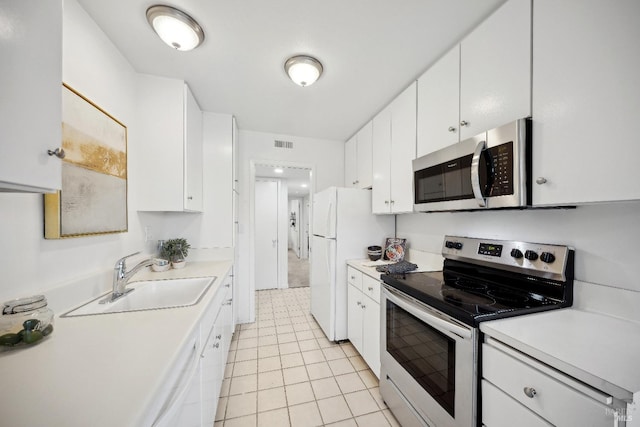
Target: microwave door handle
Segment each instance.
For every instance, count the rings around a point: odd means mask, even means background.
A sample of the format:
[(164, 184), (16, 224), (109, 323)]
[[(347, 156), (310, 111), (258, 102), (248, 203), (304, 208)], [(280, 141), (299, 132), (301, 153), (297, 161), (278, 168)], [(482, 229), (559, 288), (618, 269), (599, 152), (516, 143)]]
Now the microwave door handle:
[(486, 207), (486, 200), (482, 192), (480, 185), (480, 176), (479, 172), (480, 160), (482, 153), (486, 146), (486, 141), (482, 140), (477, 143), (472, 159), (471, 166), (471, 184), (475, 199), (480, 207)]

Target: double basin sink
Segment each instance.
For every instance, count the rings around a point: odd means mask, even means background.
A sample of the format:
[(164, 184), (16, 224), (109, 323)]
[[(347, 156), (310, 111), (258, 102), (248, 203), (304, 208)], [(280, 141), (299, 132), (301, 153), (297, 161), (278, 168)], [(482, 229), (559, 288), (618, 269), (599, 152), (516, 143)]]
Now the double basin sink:
[(210, 288), (217, 277), (173, 279), (132, 282), (126, 288), (132, 291), (112, 302), (100, 303), (106, 295), (101, 296), (60, 316), (69, 317), (140, 311), (172, 308), (192, 306), (198, 303)]

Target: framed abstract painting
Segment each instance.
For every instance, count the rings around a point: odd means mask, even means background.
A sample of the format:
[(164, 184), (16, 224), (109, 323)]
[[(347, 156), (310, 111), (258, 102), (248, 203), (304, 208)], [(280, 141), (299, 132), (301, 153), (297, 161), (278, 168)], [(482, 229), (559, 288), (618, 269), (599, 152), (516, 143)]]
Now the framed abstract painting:
[(62, 162), (62, 189), (56, 193), (44, 195), (44, 213), (45, 239), (56, 239), (101, 234), (126, 232), (128, 228), (127, 201), (127, 128), (119, 121), (85, 97), (64, 83), (63, 87), (62, 130), (62, 146), (65, 156)]

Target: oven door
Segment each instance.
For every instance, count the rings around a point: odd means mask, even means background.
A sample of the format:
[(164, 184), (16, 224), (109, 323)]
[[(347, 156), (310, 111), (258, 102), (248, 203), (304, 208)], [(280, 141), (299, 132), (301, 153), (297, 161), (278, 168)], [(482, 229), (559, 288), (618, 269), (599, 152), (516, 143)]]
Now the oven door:
[(402, 426), (459, 427), (474, 427), (476, 417), (477, 361), (477, 329), (465, 325), (383, 283), (381, 307), (381, 364), (380, 393)]

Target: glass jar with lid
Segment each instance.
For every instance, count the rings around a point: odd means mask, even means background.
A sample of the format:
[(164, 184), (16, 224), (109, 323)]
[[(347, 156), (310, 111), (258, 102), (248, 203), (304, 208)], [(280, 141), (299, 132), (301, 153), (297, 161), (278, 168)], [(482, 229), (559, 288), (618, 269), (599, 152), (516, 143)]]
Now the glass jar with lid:
[(36, 344), (50, 335), (53, 331), (54, 312), (47, 305), (46, 298), (42, 295), (35, 296), (8, 301), (3, 304), (2, 312), (0, 315), (0, 349), (10, 348)]

